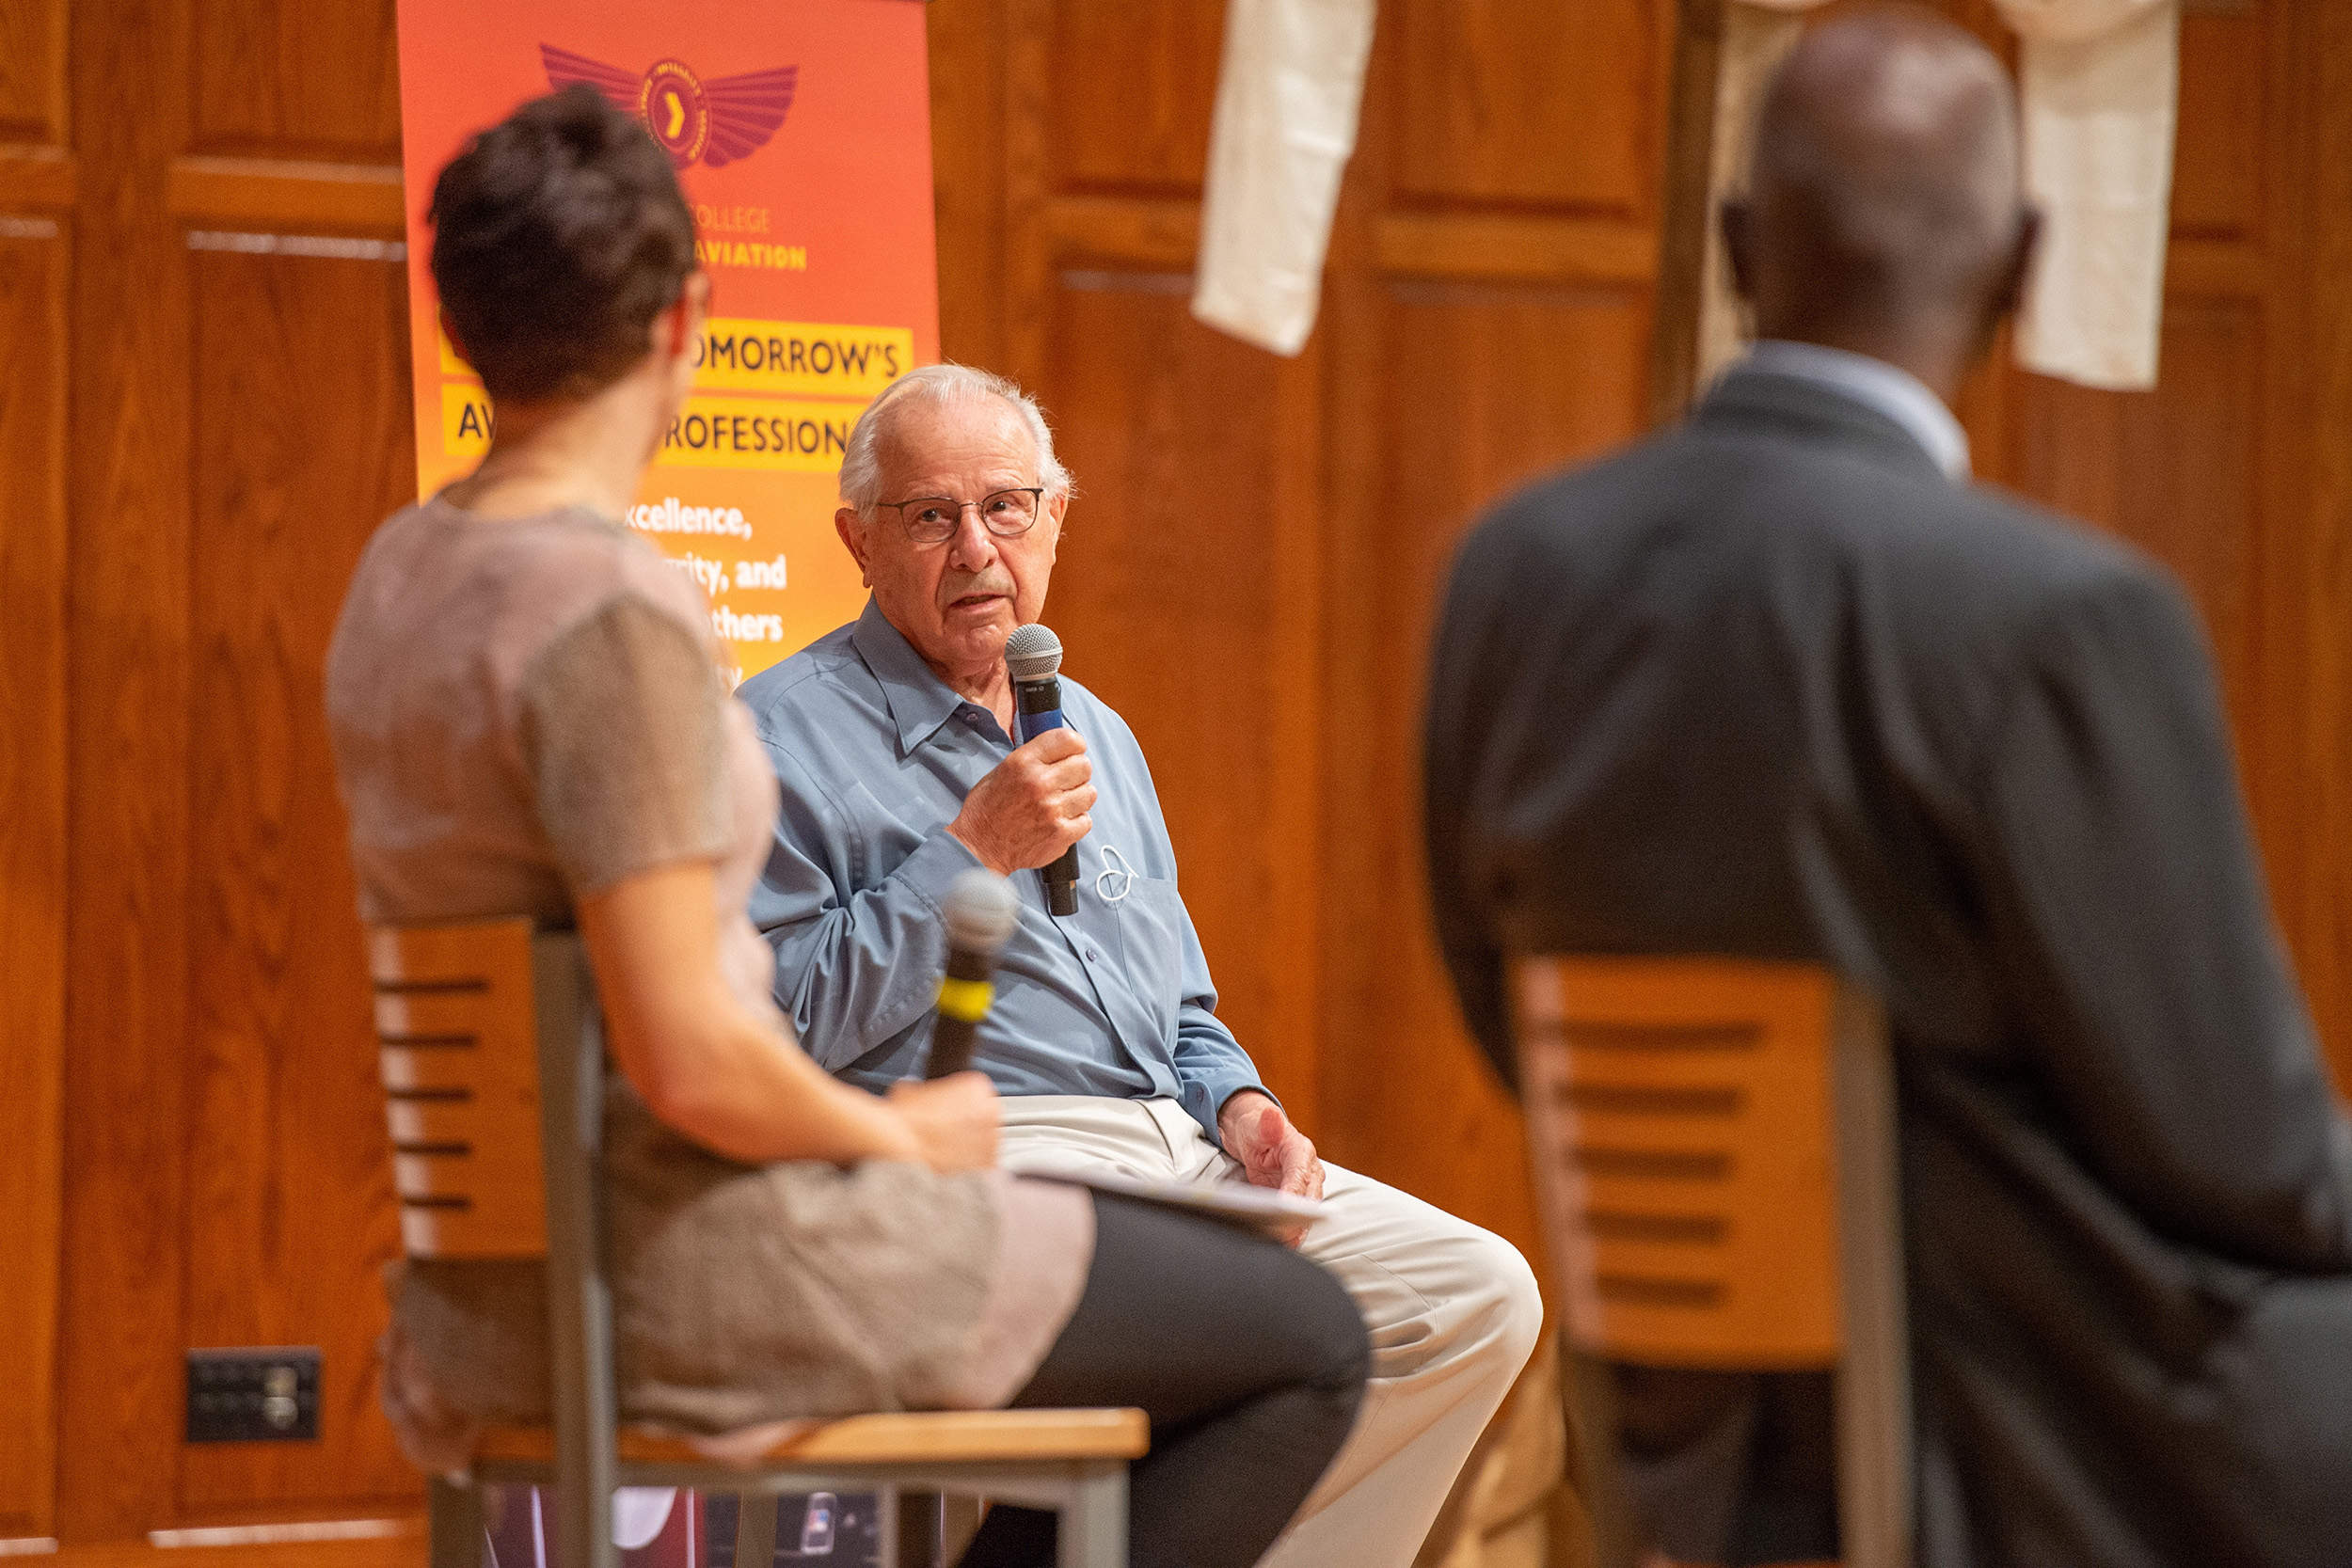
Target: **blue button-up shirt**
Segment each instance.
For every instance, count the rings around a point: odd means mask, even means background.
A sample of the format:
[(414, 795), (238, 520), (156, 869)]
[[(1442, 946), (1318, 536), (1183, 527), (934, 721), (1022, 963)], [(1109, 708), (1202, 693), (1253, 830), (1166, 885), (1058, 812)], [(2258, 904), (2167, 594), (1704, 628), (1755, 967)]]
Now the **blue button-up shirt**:
[[(950, 690), (870, 600), (860, 618), (739, 687), (782, 784), (782, 807), (773, 848), (750, 912), (777, 953), (776, 996), (816, 1060), (848, 1081), (874, 1089), (920, 1072), (946, 952), (941, 909), (954, 878), (979, 863), (946, 829), (968, 793), (1014, 746), (991, 712)], [(1040, 873), (1015, 873), (1020, 920), (998, 962), (995, 1002), (978, 1032), (977, 1062), (1002, 1093), (1174, 1098), (1216, 1138), (1216, 1112), (1233, 1092), (1262, 1087), (1248, 1054), (1215, 1015), (1216, 993), (1198, 938), (1178, 892), (1176, 863), (1148, 768), (1134, 735), (1115, 712), (1066, 675), (1060, 679), (1062, 713), (1087, 743), (1098, 796), (1089, 834), (1079, 845), (1078, 913), (1058, 919), (1048, 914)]]

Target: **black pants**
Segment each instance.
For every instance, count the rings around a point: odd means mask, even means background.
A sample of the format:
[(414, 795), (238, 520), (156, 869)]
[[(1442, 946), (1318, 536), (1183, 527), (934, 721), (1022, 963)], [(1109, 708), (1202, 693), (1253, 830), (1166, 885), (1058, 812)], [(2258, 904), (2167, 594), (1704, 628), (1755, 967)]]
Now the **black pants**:
[[(1196, 1216), (1097, 1193), (1095, 1258), (1078, 1307), (1029, 1385), (1011, 1402), (1015, 1407), (1136, 1406), (1152, 1421), (1152, 1449), (1130, 1472), (1131, 1568), (1249, 1568), (1276, 1538), (1322, 1475), (1351, 1429), (1370, 1367), (1369, 1338), (1350, 1297), (1325, 1270), (1286, 1247)], [(1048, 1512), (997, 1505), (961, 1560), (961, 1568), (1052, 1568), (1055, 1549), (1054, 1515)]]

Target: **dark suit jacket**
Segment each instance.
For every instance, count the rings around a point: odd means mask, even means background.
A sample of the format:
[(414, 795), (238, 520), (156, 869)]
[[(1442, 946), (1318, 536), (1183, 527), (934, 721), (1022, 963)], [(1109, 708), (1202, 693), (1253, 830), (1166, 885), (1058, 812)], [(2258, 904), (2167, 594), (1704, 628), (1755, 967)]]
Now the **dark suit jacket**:
[(1837, 394), (1783, 376), (1731, 375), (1681, 428), (1590, 468), (1546, 481), (1495, 508), (1461, 550), (1437, 647), (1427, 728), (1427, 839), (1441, 940), (1471, 1029), (1508, 1079), (1504, 952), (1709, 953), (1823, 962), (1885, 1000), (1898, 1054), (1925, 1565), (2352, 1564), (2352, 1144), (2269, 912), (2198, 620), (2167, 573), (2128, 548), (1990, 491), (1950, 483), (1898, 425)]

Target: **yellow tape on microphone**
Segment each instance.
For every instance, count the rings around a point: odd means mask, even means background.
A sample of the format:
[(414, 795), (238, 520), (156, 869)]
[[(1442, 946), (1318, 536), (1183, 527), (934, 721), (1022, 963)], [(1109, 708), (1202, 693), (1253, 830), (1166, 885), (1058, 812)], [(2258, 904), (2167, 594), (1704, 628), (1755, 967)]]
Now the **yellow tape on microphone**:
[(967, 980), (943, 977), (939, 990), (937, 1006), (940, 1016), (976, 1024), (983, 1019), (992, 1005), (993, 994), (993, 983), (984, 980)]

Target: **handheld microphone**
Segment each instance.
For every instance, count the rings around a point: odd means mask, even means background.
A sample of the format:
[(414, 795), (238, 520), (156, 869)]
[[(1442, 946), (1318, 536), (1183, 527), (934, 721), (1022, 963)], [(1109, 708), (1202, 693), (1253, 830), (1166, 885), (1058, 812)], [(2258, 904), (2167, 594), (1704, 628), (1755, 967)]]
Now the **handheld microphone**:
[[(1069, 726), (1061, 712), (1057, 673), (1063, 651), (1057, 636), (1041, 623), (1016, 627), (1006, 643), (1006, 657), (1015, 696), (1016, 724), (1023, 744), (1048, 730)], [(1073, 843), (1057, 859), (1041, 869), (1050, 913), (1064, 917), (1076, 913), (1077, 850)]]
[(937, 1015), (925, 1070), (926, 1079), (937, 1079), (966, 1069), (972, 1064), (977, 1027), (993, 1000), (992, 974), (1000, 951), (1018, 921), (1018, 900), (1005, 879), (977, 867), (956, 878), (943, 909), (949, 942), (949, 958), (938, 993)]

